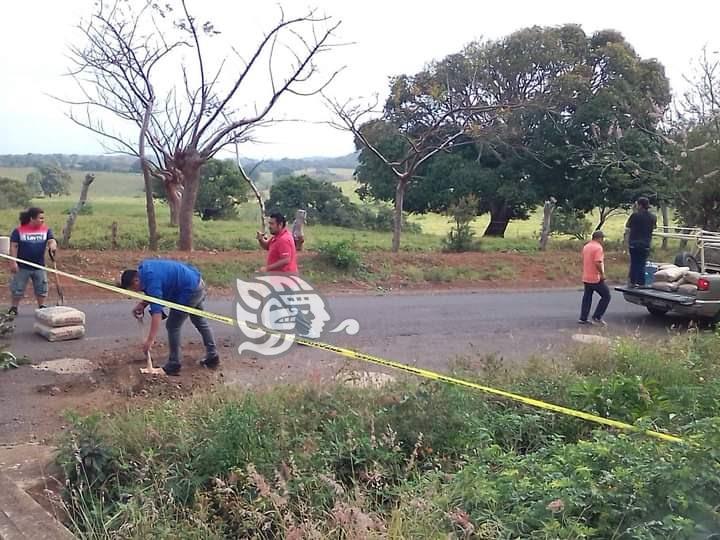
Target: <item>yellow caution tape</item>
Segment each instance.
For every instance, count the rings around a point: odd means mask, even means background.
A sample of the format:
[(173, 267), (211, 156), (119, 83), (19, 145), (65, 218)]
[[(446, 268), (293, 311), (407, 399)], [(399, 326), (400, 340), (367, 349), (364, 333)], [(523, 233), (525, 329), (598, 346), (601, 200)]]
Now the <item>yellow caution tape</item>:
[[(413, 366), (309, 339), (294, 337), (297, 344), (334, 353), (351, 359), (365, 362), (412, 374), (423, 378), (481, 391), (485, 393), (502, 397), (533, 407), (585, 420), (591, 422), (623, 430), (643, 433), (648, 436), (671, 442), (683, 442), (683, 439), (677, 436), (651, 430), (645, 430), (630, 424), (581, 411), (494, 388)], [(241, 325), (274, 334), (285, 335), (281, 332), (272, 330), (260, 326), (238, 321), (233, 318), (179, 304), (72, 274), (35, 264), (31, 262), (0, 253), (0, 257), (53, 273), (95, 287), (110, 291), (118, 294), (156, 304), (232, 326)]]

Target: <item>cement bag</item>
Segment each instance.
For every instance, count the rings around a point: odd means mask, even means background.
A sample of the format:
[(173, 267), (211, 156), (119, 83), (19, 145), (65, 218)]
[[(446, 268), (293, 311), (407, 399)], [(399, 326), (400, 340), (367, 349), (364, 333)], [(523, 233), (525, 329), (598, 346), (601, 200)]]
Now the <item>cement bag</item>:
[(655, 281), (651, 286), (652, 288), (657, 290), (669, 292), (676, 292), (679, 286), (679, 282)]
[(51, 342), (71, 340), (84, 337), (85, 333), (85, 327), (80, 325), (70, 326), (55, 328), (47, 326), (41, 323), (35, 322), (33, 328), (34, 332), (40, 335)]
[(662, 263), (658, 265), (658, 269), (661, 270), (669, 268), (675, 268), (678, 266), (672, 263)]
[(689, 271), (689, 267), (670, 267), (657, 271), (654, 275), (655, 281), (666, 282), (674, 282), (678, 281)]
[(684, 275), (683, 280), (684, 283), (687, 284), (695, 285), (696, 287), (698, 281), (701, 276), (702, 275), (698, 272), (689, 271)]
[(71, 307), (61, 306), (56, 307), (51, 307), (35, 310), (35, 316), (36, 320), (46, 326), (53, 327), (75, 326), (79, 325), (81, 326), (85, 324), (85, 313)]
[(685, 283), (678, 287), (677, 293), (689, 296), (696, 296), (698, 288), (697, 285)]
[(10, 238), (6, 236), (0, 236), (0, 254), (9, 255), (10, 243)]

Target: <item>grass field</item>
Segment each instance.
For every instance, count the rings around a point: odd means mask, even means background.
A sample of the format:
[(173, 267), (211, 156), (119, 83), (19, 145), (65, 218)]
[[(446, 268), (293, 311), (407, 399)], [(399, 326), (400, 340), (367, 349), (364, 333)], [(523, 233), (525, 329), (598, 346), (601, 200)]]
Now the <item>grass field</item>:
[[(94, 196), (107, 197), (133, 197), (143, 199), (143, 180), (141, 175), (132, 173), (100, 172), (96, 172), (96, 178), (91, 187), (90, 194), (91, 200)], [(35, 169), (29, 168), (0, 168), (0, 176), (15, 179), (23, 183), (28, 174)], [(71, 196), (76, 198), (79, 194), (86, 171), (70, 171), (73, 181), (70, 188)]]
[[(136, 174), (99, 172), (90, 190), (89, 201), (93, 207), (93, 215), (82, 215), (77, 221), (72, 242), (73, 247), (101, 249), (109, 244), (111, 223), (115, 221), (119, 224), (119, 247), (127, 250), (147, 247), (146, 221), (141, 176)], [(196, 246), (201, 249), (225, 249), (254, 248), (254, 232), (257, 228), (257, 210), (251, 202), (239, 207), (238, 220), (215, 222), (196, 221)], [(307, 246), (310, 250), (327, 241), (349, 240), (361, 249), (390, 249), (390, 233), (355, 230), (326, 226), (307, 227)], [(444, 238), (452, 227), (446, 216), (431, 213), (423, 215), (411, 215), (409, 220), (422, 226), (422, 234), (405, 234), (402, 243), (403, 249), (411, 251), (424, 251), (440, 249)], [(535, 249), (541, 226), (541, 214), (535, 213), (527, 220), (517, 220), (510, 223), (504, 239), (481, 239), (482, 248), (488, 250), (505, 249), (526, 251)], [(46, 210), (48, 222), (59, 234), (66, 220), (65, 212), (75, 204), (85, 171), (74, 171), (71, 196), (33, 201)], [(159, 202), (157, 208), (162, 248), (172, 249), (176, 240), (176, 230), (170, 227), (168, 208)], [(353, 202), (361, 203), (355, 191), (357, 184), (350, 178), (352, 169), (333, 169), (332, 172), (347, 179), (335, 183)], [(604, 229), (610, 242), (621, 241), (626, 217), (621, 214), (610, 218)], [(17, 222), (17, 210), (0, 211), (0, 230), (9, 232)], [(0, 168), (0, 175), (23, 181), (31, 168)], [(489, 219), (489, 215), (482, 215), (474, 221), (473, 228), (480, 239)], [(589, 219), (594, 223), (598, 218), (592, 214)], [(555, 244), (568, 239), (557, 238)]]

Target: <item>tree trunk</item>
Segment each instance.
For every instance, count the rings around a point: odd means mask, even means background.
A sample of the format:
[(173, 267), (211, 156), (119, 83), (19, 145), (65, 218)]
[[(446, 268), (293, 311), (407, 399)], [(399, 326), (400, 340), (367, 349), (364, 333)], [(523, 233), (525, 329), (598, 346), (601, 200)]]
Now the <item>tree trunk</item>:
[(396, 186), (395, 205), (394, 222), (392, 244), (392, 252), (395, 253), (399, 252), (402, 227), (402, 222), (404, 202), (404, 198), (407, 182), (405, 179), (399, 179)]
[(194, 207), (199, 189), (201, 160), (196, 160), (190, 159), (180, 169), (183, 175), (184, 187), (179, 210), (179, 232), (178, 249), (182, 251), (192, 251), (193, 247), (193, 225)]
[(118, 240), (117, 242), (118, 234), (118, 224), (115, 220), (111, 225), (111, 246), (112, 250), (117, 250), (118, 248)]
[(498, 237), (503, 238), (510, 220), (511, 214), (510, 208), (504, 203), (493, 203), (490, 210), (491, 218), (489, 224), (484, 232), (484, 236), (489, 237)]
[(544, 202), (543, 213), (543, 221), (539, 244), (540, 251), (546, 251), (547, 245), (550, 235), (553, 215), (556, 208), (556, 201), (553, 197)]
[(85, 178), (82, 185), (79, 201), (71, 211), (62, 232), (63, 235), (61, 243), (62, 247), (68, 247), (70, 239), (75, 222), (79, 213), (86, 204), (89, 188), (95, 178), (95, 174), (86, 174)]
[(170, 225), (177, 228), (179, 224), (179, 212), (182, 198), (176, 186), (172, 184), (166, 184), (166, 198), (170, 213)]
[(145, 148), (149, 123), (154, 101), (152, 96), (145, 105), (144, 117), (139, 139), (139, 157), (144, 180), (146, 200), (146, 211), (148, 223), (149, 243), (150, 250), (157, 251), (158, 247), (158, 236), (153, 194), (152, 177), (149, 164), (145, 154)]
[[(660, 206), (661, 210), (663, 230), (664, 233), (668, 232), (667, 228), (669, 225), (669, 213), (667, 203), (663, 201)], [(663, 236), (662, 241), (662, 249), (665, 250), (668, 248), (668, 238)]]

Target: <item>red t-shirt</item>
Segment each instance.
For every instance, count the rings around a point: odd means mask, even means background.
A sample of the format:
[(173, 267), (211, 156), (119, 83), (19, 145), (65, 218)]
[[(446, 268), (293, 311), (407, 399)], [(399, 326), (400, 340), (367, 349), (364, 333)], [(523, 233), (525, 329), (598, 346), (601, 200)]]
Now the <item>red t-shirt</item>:
[(269, 243), (267, 261), (267, 267), (288, 256), (290, 259), (288, 263), (282, 267), (271, 271), (276, 272), (298, 273), (295, 244), (293, 237), (288, 229), (284, 229), (280, 234), (271, 236)]

